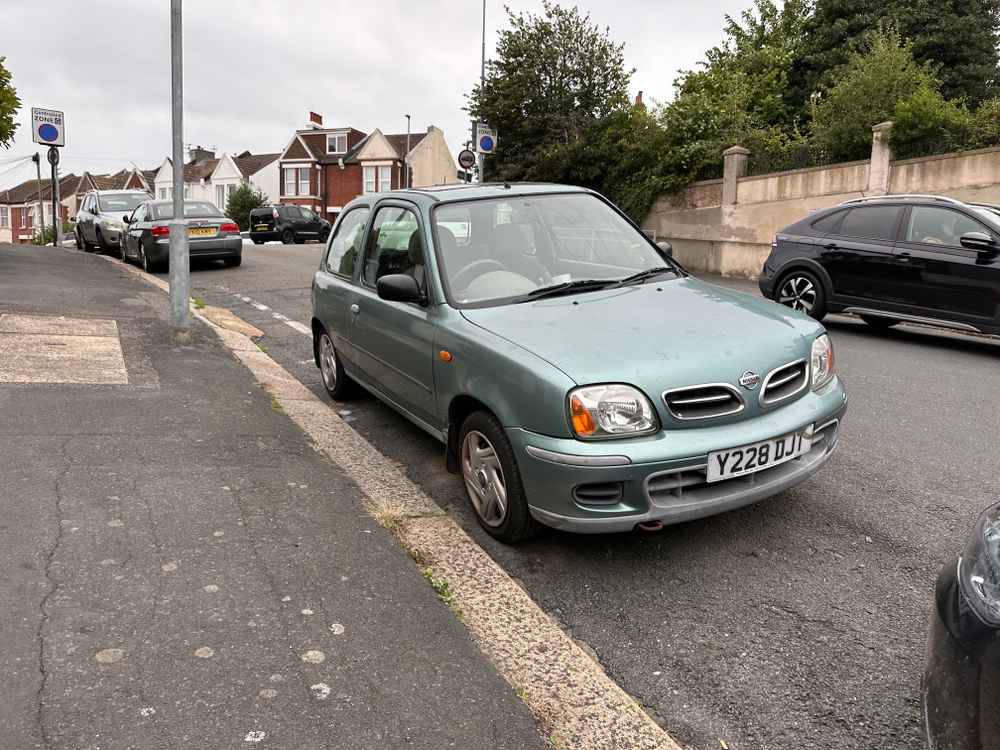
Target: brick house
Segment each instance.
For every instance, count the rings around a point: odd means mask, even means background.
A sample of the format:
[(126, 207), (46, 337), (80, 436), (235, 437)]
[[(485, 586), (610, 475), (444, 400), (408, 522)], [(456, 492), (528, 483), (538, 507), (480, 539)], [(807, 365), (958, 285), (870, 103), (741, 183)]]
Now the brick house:
[(352, 127), (323, 128), (321, 116), (311, 112), (309, 127), (296, 131), (280, 155), (280, 187), (278, 196), (281, 203), (307, 206), (323, 217), (334, 220), (345, 204), (359, 195), (402, 188), (405, 182), (405, 160), (409, 161), (411, 168), (411, 185), (417, 187), (456, 182), (457, 169), (441, 130), (431, 125), (426, 132), (410, 133), (407, 152), (407, 134), (384, 134), (378, 129), (369, 134)]
[[(39, 186), (37, 180), (32, 178), (6, 190), (0, 190), (0, 242), (11, 242), (17, 244), (32, 243), (42, 224), (39, 215)], [(64, 222), (76, 214), (79, 202), (87, 191), (95, 188), (94, 177), (85, 172), (80, 176), (70, 173), (59, 178), (60, 200), (60, 212)], [(52, 226), (52, 192), (50, 179), (42, 179), (41, 184), (41, 199), (44, 212), (44, 223), (46, 227)]]

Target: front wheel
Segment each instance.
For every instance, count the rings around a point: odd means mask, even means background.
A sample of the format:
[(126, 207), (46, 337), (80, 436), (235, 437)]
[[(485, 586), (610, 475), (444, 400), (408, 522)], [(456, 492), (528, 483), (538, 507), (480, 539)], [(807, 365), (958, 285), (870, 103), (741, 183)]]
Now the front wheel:
[(281, 242), (286, 245), (295, 244), (296, 240), (294, 233), (290, 230), (285, 230), (281, 236)]
[(896, 319), (870, 315), (860, 315), (861, 319), (869, 326), (877, 330), (886, 330), (902, 322)]
[(82, 238), (80, 231), (78, 227), (74, 232), (75, 238), (75, 245), (78, 250), (84, 250), (86, 246)]
[(462, 426), (459, 440), (461, 470), (468, 497), (480, 524), (490, 535), (510, 545), (529, 538), (538, 532), (540, 526), (530, 515), (522, 481), (510, 441), (496, 417), (485, 411), (478, 411), (467, 417)]
[(779, 303), (804, 313), (817, 320), (822, 320), (826, 313), (826, 306), (825, 293), (821, 283), (817, 277), (809, 271), (795, 270), (784, 276), (776, 287), (777, 291), (774, 300)]
[(317, 347), (317, 356), (321, 372), (322, 381), (325, 389), (332, 399), (339, 401), (347, 400), (356, 393), (357, 387), (355, 383), (345, 371), (329, 334), (324, 330), (320, 335)]

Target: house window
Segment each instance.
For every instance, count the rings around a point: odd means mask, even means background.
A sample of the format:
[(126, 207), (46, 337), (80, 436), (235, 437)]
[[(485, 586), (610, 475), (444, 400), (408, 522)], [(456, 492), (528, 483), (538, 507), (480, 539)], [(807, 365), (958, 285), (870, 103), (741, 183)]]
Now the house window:
[(184, 198), (186, 199), (190, 198), (190, 185), (186, 184), (184, 186)]
[(363, 169), (363, 193), (366, 194), (376, 192), (376, 168), (372, 166), (365, 166)]
[(327, 154), (339, 154), (346, 153), (347, 149), (347, 133), (340, 133), (338, 134), (331, 134), (327, 136)]
[(9, 208), (6, 206), (0, 206), (0, 227), (9, 227)]
[(379, 188), (379, 192), (386, 192), (391, 190), (391, 180), (392, 166), (380, 166), (378, 170)]
[(168, 195), (168, 191), (167, 188), (161, 187), (159, 190), (159, 197), (162, 201), (163, 200), (167, 199)]
[(20, 211), (20, 218), (21, 220), (20, 225), (22, 229), (30, 228), (32, 225), (32, 212), (27, 208), (22, 208)]
[(216, 203), (217, 207), (224, 208), (226, 200), (226, 187), (223, 185), (216, 185)]
[(309, 176), (310, 168), (308, 167), (303, 167), (298, 170), (298, 195), (302, 196), (306, 196), (310, 194), (310, 174)]
[(282, 171), (284, 172), (283, 188), (283, 195), (287, 196), (291, 196), (295, 195), (296, 171), (294, 168), (286, 168)]
[(227, 199), (233, 195), (236, 190), (238, 186), (234, 183), (230, 183), (230, 184), (226, 186), (226, 195)]

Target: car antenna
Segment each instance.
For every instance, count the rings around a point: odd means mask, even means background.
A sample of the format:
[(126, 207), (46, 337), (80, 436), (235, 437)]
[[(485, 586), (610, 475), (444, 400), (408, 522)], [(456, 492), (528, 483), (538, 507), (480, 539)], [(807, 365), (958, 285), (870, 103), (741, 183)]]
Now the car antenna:
[(511, 186), (510, 185), (508, 182), (504, 182), (503, 185), (504, 189), (510, 189)]

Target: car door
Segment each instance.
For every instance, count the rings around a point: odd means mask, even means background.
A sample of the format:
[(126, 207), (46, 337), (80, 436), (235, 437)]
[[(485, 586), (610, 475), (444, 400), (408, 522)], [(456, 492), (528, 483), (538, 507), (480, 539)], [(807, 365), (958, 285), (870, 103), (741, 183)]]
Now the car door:
[(962, 246), (960, 237), (971, 232), (984, 233), (1000, 244), (1000, 232), (956, 207), (932, 205), (914, 205), (908, 209), (904, 222), (902, 235), (895, 251), (895, 296), (917, 314), (935, 318), (966, 321), (975, 326), (977, 322), (995, 323), (1000, 309), (1000, 265), (996, 252), (981, 253)]
[(300, 235), (310, 238), (317, 238), (319, 235), (320, 224), (319, 217), (311, 210), (304, 208), (300, 208), (302, 219), (301, 227), (298, 231)]
[(342, 216), (329, 241), (320, 268), (314, 276), (313, 287), (313, 311), (330, 335), (345, 368), (353, 374), (358, 370), (358, 356), (351, 344), (349, 333), (354, 320), (352, 309), (359, 308), (359, 270), (365, 233), (371, 209), (363, 205), (351, 209)]
[(819, 261), (830, 277), (834, 290), (834, 297), (846, 302), (876, 302), (884, 300), (887, 286), (891, 280), (894, 266), (893, 250), (903, 206), (898, 205), (860, 205), (849, 209), (840, 222), (836, 232), (825, 235), (820, 251)]
[(305, 228), (305, 222), (302, 211), (299, 207), (290, 205), (286, 207), (285, 214), (287, 227), (293, 231), (297, 238), (303, 239), (309, 235)]
[(81, 226), (81, 233), (84, 239), (89, 242), (96, 242), (96, 236), (94, 228), (94, 215), (95, 197), (93, 193), (88, 193), (84, 200), (78, 221)]
[(140, 225), (145, 216), (146, 210), (146, 204), (140, 204), (133, 212), (125, 229), (123, 236), (123, 241), (126, 257), (137, 257), (138, 253), (138, 243), (141, 232)]
[(426, 304), (395, 302), (379, 299), (376, 290), (377, 280), (386, 274), (405, 273), (422, 277), (417, 280), (425, 289), (423, 248), (427, 246), (424, 232), (415, 207), (400, 201), (379, 203), (367, 235), (356, 309), (352, 307), (353, 324), (350, 329), (351, 348), (356, 352), (358, 365), (366, 381), (396, 404), (430, 425), (437, 421), (433, 374), (435, 325), (430, 312), (432, 308)]

